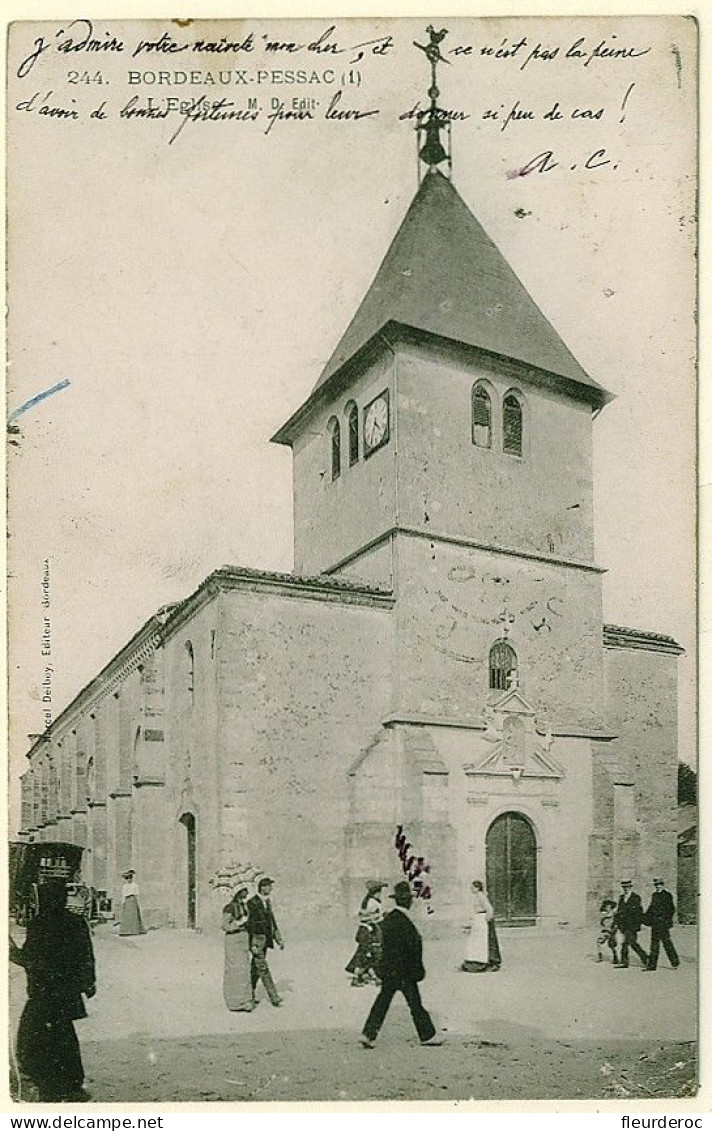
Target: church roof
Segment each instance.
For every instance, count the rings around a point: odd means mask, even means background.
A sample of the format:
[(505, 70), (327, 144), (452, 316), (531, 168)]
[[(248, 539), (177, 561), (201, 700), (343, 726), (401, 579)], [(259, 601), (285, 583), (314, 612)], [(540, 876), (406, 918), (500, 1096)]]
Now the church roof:
[(664, 634), (609, 624), (603, 624), (603, 642), (605, 647), (621, 649), (625, 648), (664, 652), (677, 655), (683, 654), (685, 650), (673, 637)]
[(571, 382), (595, 407), (602, 407), (613, 397), (584, 371), (448, 179), (438, 171), (426, 173), (370, 287), (307, 400), (273, 438), (277, 442), (290, 443), (293, 425), (301, 420), (307, 407), (326, 394), (327, 387), (351, 360), (387, 326), (397, 324), (519, 362)]
[(597, 391), (601, 404), (611, 396), (586, 374), (449, 180), (438, 171), (426, 174), (371, 286), (322, 373), (313, 391), (322, 387), (388, 320), (397, 322), (531, 365)]

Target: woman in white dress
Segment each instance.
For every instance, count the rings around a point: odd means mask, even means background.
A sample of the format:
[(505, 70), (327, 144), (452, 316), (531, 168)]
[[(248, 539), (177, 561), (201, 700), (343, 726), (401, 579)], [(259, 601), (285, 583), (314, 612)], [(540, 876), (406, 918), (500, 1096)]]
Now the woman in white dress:
[(135, 874), (134, 870), (130, 869), (121, 875), (125, 882), (122, 889), (122, 901), (119, 934), (123, 936), (141, 935), (146, 933), (142, 920), (139, 902), (139, 888), (134, 879)]
[(494, 911), (480, 880), (474, 880), (471, 885), (472, 898), (470, 931), (464, 960), (460, 968), (466, 972), (482, 972), (499, 969), (501, 961), (494, 925)]

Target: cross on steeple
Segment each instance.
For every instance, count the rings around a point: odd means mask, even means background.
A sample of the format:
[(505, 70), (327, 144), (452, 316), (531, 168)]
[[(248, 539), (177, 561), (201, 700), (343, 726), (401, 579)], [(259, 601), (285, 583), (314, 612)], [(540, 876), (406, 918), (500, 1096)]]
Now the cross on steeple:
[[(425, 142), (419, 150), (419, 158), (432, 170), (446, 160), (451, 170), (450, 137), (450, 122), (448, 116), (436, 105), (440, 93), (437, 83), (437, 64), (451, 62), (442, 56), (439, 45), (447, 33), (447, 29), (436, 30), (430, 24), (426, 30), (430, 38), (429, 44), (425, 46), (414, 41), (414, 45), (424, 52), (431, 65), (431, 83), (428, 93), (430, 100), (430, 106), (416, 126), (416, 137), (423, 131), (425, 135)], [(444, 147), (440, 139), (440, 132), (444, 128), (448, 135), (448, 151)]]

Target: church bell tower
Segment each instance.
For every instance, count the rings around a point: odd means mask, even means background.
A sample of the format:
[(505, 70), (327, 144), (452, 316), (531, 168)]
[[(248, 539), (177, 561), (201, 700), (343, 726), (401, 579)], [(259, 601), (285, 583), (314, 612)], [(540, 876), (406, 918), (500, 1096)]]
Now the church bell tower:
[[(450, 115), (438, 105), (437, 69), (444, 34), (431, 26), (424, 52), (431, 67), (430, 110), (416, 126), (421, 184), (366, 294), (308, 398), (273, 438), (293, 449), (296, 572), (345, 574), (395, 589), (401, 608), (416, 576), (432, 575), (437, 563), (448, 559), (448, 583), (461, 597), (471, 578), (484, 572), (475, 616), (489, 625), (504, 624), (515, 634), (525, 626), (535, 655), (558, 635), (567, 607), (585, 597), (587, 618), (571, 628), (583, 640), (600, 639), (600, 573), (594, 562), (592, 461), (592, 420), (611, 398), (580, 366), (452, 184), (449, 145)], [(430, 626), (451, 651), (471, 654), (460, 624), (453, 628), (440, 608), (444, 623)]]
[[(342, 574), (393, 589), (396, 597), (394, 713), (400, 716), (476, 720), (498, 683), (506, 690), (516, 669), (519, 688), (554, 729), (580, 734), (604, 731), (601, 625), (601, 572), (594, 560), (592, 458), (592, 422), (612, 396), (583, 370), (453, 185), (448, 143), (449, 114), (439, 106), (436, 73), (444, 33), (429, 27), (430, 43), (422, 48), (431, 66), (430, 107), (418, 126), (420, 185), (371, 285), (308, 398), (273, 438), (293, 450), (296, 572)], [(511, 654), (510, 670), (500, 657)]]
[[(634, 842), (634, 777), (618, 744), (618, 726), (627, 726), (625, 709), (614, 726), (611, 717), (611, 633), (603, 630), (601, 577), (594, 550), (592, 450), (593, 422), (612, 396), (584, 371), (452, 183), (449, 113), (439, 105), (437, 74), (444, 31), (428, 27), (428, 45), (419, 45), (430, 65), (429, 109), (417, 125), (418, 190), (366, 293), (309, 396), (273, 438), (293, 449), (296, 572), (356, 578), (394, 593), (387, 629), (388, 708), (357, 760), (345, 768), (350, 798), (345, 850), (347, 879), (378, 872), (392, 845), (394, 816), (433, 863), (441, 907), (454, 917), (472, 878), (486, 879), (498, 918), (514, 925), (563, 919), (581, 923), (611, 884), (612, 870)], [(649, 647), (638, 637), (630, 647)]]

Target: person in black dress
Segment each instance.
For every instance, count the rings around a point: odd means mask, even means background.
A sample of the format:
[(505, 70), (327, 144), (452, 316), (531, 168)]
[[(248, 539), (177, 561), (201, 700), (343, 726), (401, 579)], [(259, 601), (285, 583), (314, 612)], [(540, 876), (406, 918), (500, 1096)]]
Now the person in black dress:
[(95, 994), (95, 964), (90, 932), (85, 919), (70, 912), (66, 907), (67, 894), (64, 881), (52, 879), (39, 886), (39, 913), (28, 923), (24, 946), (19, 947), (10, 939), (10, 960), (25, 968), (27, 979), (27, 1000), (20, 1019), (17, 1037), (17, 1060), (20, 1073), (36, 1084), (41, 1102), (80, 1101), (89, 1098), (83, 1090), (84, 1072), (74, 1021), (87, 1016), (82, 996), (91, 997)]

